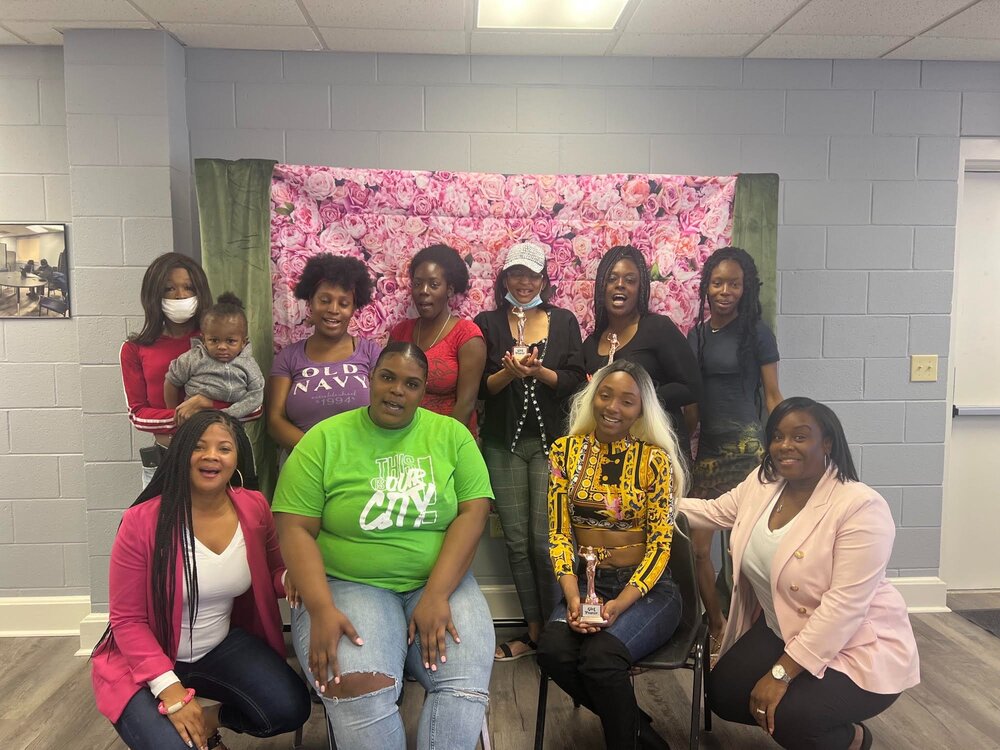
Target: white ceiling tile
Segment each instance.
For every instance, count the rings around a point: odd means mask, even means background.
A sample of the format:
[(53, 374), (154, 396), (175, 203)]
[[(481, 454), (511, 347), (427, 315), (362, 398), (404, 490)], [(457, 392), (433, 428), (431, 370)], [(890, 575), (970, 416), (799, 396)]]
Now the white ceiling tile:
[(927, 32), (925, 36), (940, 36), (960, 38), (1000, 39), (1000, 0), (980, 0), (980, 2)]
[(24, 40), (16, 36), (12, 33), (0, 27), (0, 45), (20, 45), (25, 44)]
[(769, 37), (748, 56), (754, 58), (800, 58), (875, 59), (892, 49), (909, 40), (910, 36), (835, 36), (774, 34)]
[(466, 0), (303, 0), (303, 4), (317, 26), (362, 29), (458, 30), (465, 30)]
[(762, 34), (770, 32), (801, 4), (803, 0), (643, 0), (628, 23), (627, 31), (638, 33), (696, 34)]
[(916, 35), (968, 4), (970, 0), (812, 0), (778, 30), (783, 34), (807, 34), (852, 36), (873, 35)]
[(141, 13), (125, 0), (0, 0), (0, 20), (13, 19), (31, 21), (53, 20), (57, 19), (87, 21), (145, 20)]
[(179, 38), (182, 43), (189, 47), (267, 50), (319, 50), (323, 47), (310, 27), (274, 26), (241, 26), (221, 24), (200, 24), (168, 23), (163, 24), (165, 28)]
[(960, 39), (922, 36), (914, 39), (885, 57), (896, 59), (933, 60), (1000, 60), (1000, 40), (984, 39)]
[(762, 39), (764, 35), (754, 34), (649, 34), (625, 33), (611, 52), (615, 55), (650, 56), (661, 57), (742, 57)]
[(237, 20), (240, 25), (255, 26), (269, 25), (290, 26), (305, 26), (307, 22), (294, 0), (132, 0), (136, 5), (159, 22), (168, 22), (194, 24), (201, 23), (227, 24)]
[(467, 52), (465, 31), (398, 30), (386, 29), (331, 28), (320, 27), (320, 32), (325, 40), (328, 48), (335, 51), (452, 54), (463, 54)]
[(473, 31), (472, 35), (471, 50), (473, 54), (492, 55), (530, 55), (603, 56), (615, 35), (610, 32), (565, 33), (527, 32)]
[(80, 21), (54, 20), (52, 21), (5, 21), (4, 25), (15, 33), (27, 39), (33, 44), (44, 45), (63, 45), (63, 29), (108, 29), (112, 28), (125, 29), (155, 29), (155, 25), (147, 21)]

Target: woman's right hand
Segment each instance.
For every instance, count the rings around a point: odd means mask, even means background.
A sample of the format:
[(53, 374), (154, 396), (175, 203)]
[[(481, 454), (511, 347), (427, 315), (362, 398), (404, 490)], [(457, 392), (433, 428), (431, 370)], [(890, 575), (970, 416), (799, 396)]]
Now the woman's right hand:
[(313, 676), (316, 689), (322, 694), (326, 694), (326, 689), (329, 683), (340, 684), (340, 673), (337, 655), (338, 646), (342, 636), (346, 637), (358, 647), (365, 645), (351, 622), (343, 612), (332, 605), (315, 613), (310, 612), (311, 623), (310, 634), (309, 668)]
[(200, 395), (195, 395), (188, 398), (175, 409), (175, 422), (178, 428), (192, 416), (198, 412), (212, 407), (213, 402), (205, 397)]
[[(178, 711), (167, 716), (183, 741), (190, 747), (202, 749), (207, 748), (207, 740), (202, 709), (196, 700), (192, 699)], [(186, 697), (187, 693), (182, 684), (178, 682), (165, 689), (159, 696), (165, 706), (171, 706)]]

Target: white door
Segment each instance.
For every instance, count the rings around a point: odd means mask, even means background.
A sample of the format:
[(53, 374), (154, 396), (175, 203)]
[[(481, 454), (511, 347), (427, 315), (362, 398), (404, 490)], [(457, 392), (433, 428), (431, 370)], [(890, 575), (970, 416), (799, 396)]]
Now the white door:
[[(1000, 588), (1000, 413), (1000, 237), (1000, 161), (995, 172), (966, 172), (959, 205), (950, 360), (953, 404), (958, 407), (958, 415), (953, 417), (947, 452), (943, 506), (941, 576), (949, 590)], [(964, 415), (970, 406), (995, 407), (996, 416)]]

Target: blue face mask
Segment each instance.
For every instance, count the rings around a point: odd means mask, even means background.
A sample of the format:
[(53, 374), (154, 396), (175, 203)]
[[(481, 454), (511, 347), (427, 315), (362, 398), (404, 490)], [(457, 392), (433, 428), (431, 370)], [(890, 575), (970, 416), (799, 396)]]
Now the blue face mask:
[(541, 305), (543, 301), (539, 293), (533, 299), (526, 303), (522, 303), (516, 300), (516, 298), (508, 291), (505, 296), (506, 301), (513, 307), (520, 307), (526, 310), (532, 309)]

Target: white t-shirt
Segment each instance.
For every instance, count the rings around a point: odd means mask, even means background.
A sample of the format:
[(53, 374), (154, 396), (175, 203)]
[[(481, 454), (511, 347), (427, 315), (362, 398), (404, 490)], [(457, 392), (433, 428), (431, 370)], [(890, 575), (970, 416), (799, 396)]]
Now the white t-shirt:
[[(230, 544), (218, 555), (195, 538), (195, 559), (198, 575), (198, 608), (192, 630), (187, 619), (188, 605), (188, 593), (186, 581), (182, 583), (183, 591), (181, 630), (177, 660), (183, 662), (195, 662), (202, 658), (226, 638), (230, 629), (230, 620), (234, 599), (247, 591), (252, 583), (242, 528), (238, 524)], [(174, 672), (170, 671), (147, 683), (155, 697), (164, 689), (178, 680)]]
[(775, 554), (782, 539), (795, 522), (797, 516), (779, 529), (771, 530), (768, 525), (771, 513), (783, 491), (779, 491), (761, 516), (751, 532), (750, 538), (742, 559), (741, 570), (753, 588), (765, 616), (767, 625), (778, 637), (783, 639), (773, 605), (771, 570)]

